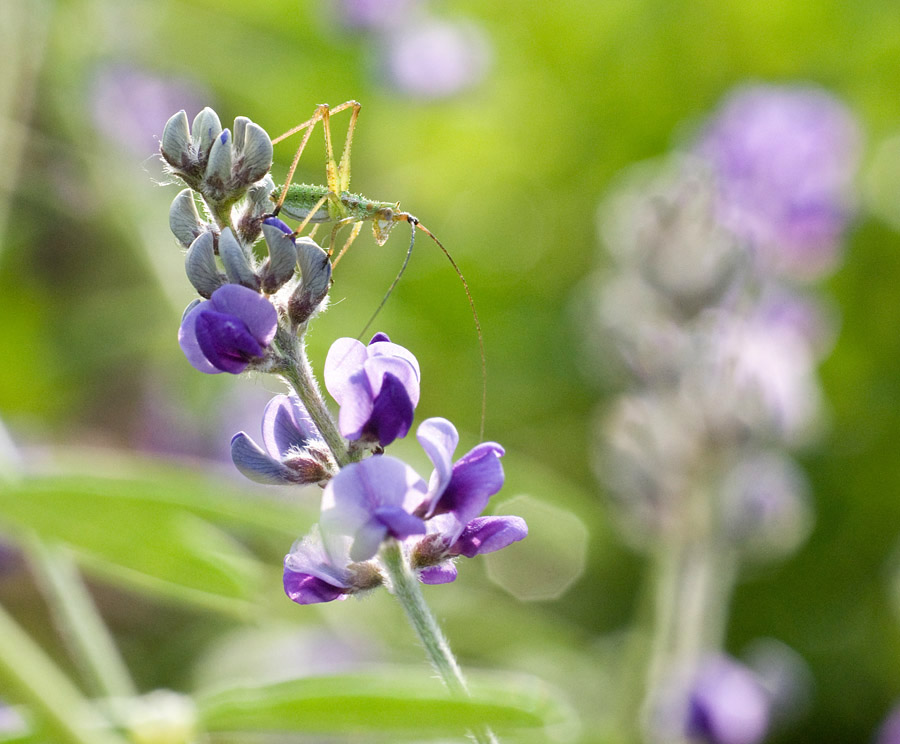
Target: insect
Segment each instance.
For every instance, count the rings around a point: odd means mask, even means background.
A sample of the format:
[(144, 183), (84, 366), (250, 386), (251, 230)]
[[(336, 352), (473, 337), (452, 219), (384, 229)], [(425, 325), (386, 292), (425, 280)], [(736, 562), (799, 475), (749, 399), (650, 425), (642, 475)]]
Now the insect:
[[(350, 234), (332, 262), (335, 267), (357, 237), (366, 222), (372, 222), (374, 241), (380, 246), (386, 242), (393, 226), (400, 221), (411, 225), (410, 243), (401, 267), (378, 306), (360, 335), (364, 334), (383, 307), (404, 274), (412, 254), (417, 230), (422, 231), (432, 239), (449, 261), (462, 284), (471, 309), (478, 339), (482, 378), (482, 406), (480, 436), (483, 440), (486, 407), (487, 379), (483, 336), (479, 319), (468, 284), (458, 265), (438, 238), (413, 215), (400, 210), (398, 202), (379, 201), (349, 192), (350, 176), (350, 155), (353, 136), (361, 105), (352, 100), (333, 107), (320, 103), (311, 118), (272, 140), (275, 144), (299, 132), (303, 134), (288, 172), (284, 186), (275, 188), (271, 196), (275, 204), (272, 216), (283, 215), (301, 221), (294, 234), (301, 234), (308, 225), (332, 224), (328, 254), (333, 256), (338, 233), (344, 226), (351, 226)], [(323, 126), (326, 151), (326, 185), (294, 184), (292, 180), (301, 156), (319, 120)], [(330, 122), (330, 116), (348, 109), (352, 110), (345, 140), (339, 163), (335, 157)]]

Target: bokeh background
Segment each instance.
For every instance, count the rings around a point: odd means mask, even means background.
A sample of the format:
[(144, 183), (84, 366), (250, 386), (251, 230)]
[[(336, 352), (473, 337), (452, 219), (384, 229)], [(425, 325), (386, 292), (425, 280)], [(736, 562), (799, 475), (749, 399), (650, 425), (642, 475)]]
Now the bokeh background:
[[(309, 117), (316, 103), (357, 99), (364, 105), (353, 144), (353, 189), (377, 199), (398, 201), (440, 237), (466, 274), (480, 314), (488, 365), (487, 437), (507, 446), (507, 485), (494, 505), (529, 519), (535, 539), (509, 550), (520, 567), (471, 561), (455, 584), (426, 591), (465, 665), (526, 671), (557, 685), (579, 714), (585, 741), (600, 741), (610, 702), (622, 682), (626, 631), (641, 607), (644, 562), (619, 540), (594, 469), (595, 418), (618, 384), (601, 363), (604, 348), (586, 349), (585, 279), (608, 261), (597, 231), (597, 207), (621, 169), (676, 147), (735, 85), (750, 82), (809, 82), (828, 88), (858, 116), (865, 135), (858, 208), (842, 264), (823, 289), (837, 308), (840, 336), (820, 371), (828, 408), (828, 429), (798, 456), (812, 486), (816, 526), (805, 545), (792, 558), (742, 576), (731, 611), (726, 647), (737, 655), (756, 637), (777, 637), (806, 659), (813, 680), (810, 707), (771, 741), (866, 742), (900, 695), (900, 317), (900, 14), (884, 0), (808, 3), (623, 1), (367, 3), (204, 0), (24, 0), (0, 6), (0, 417), (29, 468), (72, 467), (100, 476), (148, 459), (146, 482), (177, 462), (224, 480), (237, 498), (287, 500), (234, 478), (227, 469), (230, 435), (241, 428), (256, 433), (262, 403), (279, 388), (271, 381), (208, 377), (190, 368), (174, 340), (181, 312), (193, 295), (166, 218), (176, 187), (166, 185), (155, 153), (166, 118), (183, 107), (191, 117), (208, 104), (227, 122), (246, 115), (274, 136)], [(315, 608), (293, 607), (279, 592), (280, 556), (290, 545), (266, 534), (256, 546), (272, 601), (243, 618), (99, 571), (91, 584), (140, 686), (189, 689), (199, 678), (228, 672), (223, 659), (273, 663), (270, 647), (288, 641), (311, 670), (319, 632), (341, 640), (333, 657), (416, 662), (418, 650), (388, 596)], [(480, 365), (472, 317), (461, 286), (439, 251), (421, 234), (409, 269), (376, 324), (418, 355), (424, 374), (419, 417), (446, 415), (461, 429), (464, 447), (476, 443), (481, 407)], [(320, 365), (333, 338), (358, 334), (401, 264), (408, 237), (400, 226), (380, 248), (366, 229), (336, 272), (331, 307), (309, 336), (310, 356)], [(28, 573), (13, 555), (0, 578), (0, 597), (51, 652), (64, 656)], [(320, 132), (301, 159), (299, 178), (313, 183), (325, 180)], [(290, 495), (301, 502), (294, 533), (299, 537), (313, 518), (317, 495)], [(288, 141), (276, 147), (275, 177), (283, 176), (294, 150)]]

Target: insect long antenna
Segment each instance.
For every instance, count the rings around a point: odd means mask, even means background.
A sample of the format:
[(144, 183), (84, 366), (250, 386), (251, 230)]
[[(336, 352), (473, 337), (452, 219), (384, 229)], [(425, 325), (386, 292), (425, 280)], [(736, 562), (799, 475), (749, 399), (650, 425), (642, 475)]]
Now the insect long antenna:
[(387, 302), (395, 288), (401, 279), (409, 263), (415, 243), (415, 229), (413, 228), (411, 232), (411, 240), (401, 267), (379, 304), (367, 322), (357, 338), (361, 340), (366, 334), (366, 333)]
[(463, 287), (471, 309), (478, 340), (480, 357), (482, 381), (482, 407), (479, 436), (479, 440), (483, 440), (486, 415), (487, 391), (487, 377), (486, 360), (482, 330), (479, 318), (469, 286), (460, 268), (451, 255), (438, 238), (419, 222), (416, 218), (409, 215), (408, 221), (413, 225), (413, 235), (417, 227), (430, 237), (437, 245), (451, 264)]

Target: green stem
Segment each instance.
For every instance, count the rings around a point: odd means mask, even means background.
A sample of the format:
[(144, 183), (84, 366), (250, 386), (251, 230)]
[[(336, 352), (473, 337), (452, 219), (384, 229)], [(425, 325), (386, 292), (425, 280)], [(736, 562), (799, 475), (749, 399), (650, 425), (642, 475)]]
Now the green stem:
[[(469, 693), (461, 670), (435, 618), (425, 600), (417, 579), (404, 556), (400, 542), (390, 539), (382, 548), (380, 555), (391, 582), (391, 590), (402, 606), (410, 622), (419, 638), (432, 665), (453, 696), (468, 697)], [(497, 744), (497, 739), (487, 726), (470, 733), (478, 744)]]
[(32, 564), (48, 604), (55, 617), (57, 626), (76, 662), (98, 696), (114, 698), (135, 696), (137, 691), (126, 666), (108, 629), (99, 613), (69, 552), (62, 547), (51, 547), (34, 537), (28, 546)]
[(291, 386), (300, 398), (329, 448), (337, 464), (340, 468), (354, 460), (344, 439), (341, 435), (333, 418), (324, 401), (308, 360), (302, 340), (283, 327), (279, 327), (276, 335), (275, 342), (284, 359), (284, 366), (277, 371)]
[(58, 740), (72, 744), (128, 744), (114, 731), (103, 729), (106, 724), (97, 711), (33, 640), (29, 637), (1, 605), (0, 607), (0, 675), (1, 687), (12, 696), (31, 705)]

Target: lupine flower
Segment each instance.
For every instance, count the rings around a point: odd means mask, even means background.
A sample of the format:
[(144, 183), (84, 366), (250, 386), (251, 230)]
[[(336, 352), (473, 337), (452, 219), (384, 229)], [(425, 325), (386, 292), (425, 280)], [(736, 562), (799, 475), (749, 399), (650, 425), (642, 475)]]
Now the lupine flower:
[(262, 359), (277, 330), (277, 311), (268, 300), (248, 288), (234, 284), (226, 284), (215, 291), (209, 300), (198, 302), (186, 311), (179, 329), (179, 343), (189, 362), (199, 371), (210, 374), (225, 372), (239, 374), (252, 363)]
[(294, 545), (290, 553), (285, 557), (283, 580), (285, 592), (290, 599), (299, 604), (311, 604), (345, 599), (350, 594), (374, 588), (383, 582), (376, 566), (370, 563), (351, 563), (349, 555), (350, 538), (330, 534), (324, 540), (316, 527), (309, 535)]
[(322, 501), (321, 525), (326, 535), (344, 535), (353, 538), (349, 556), (352, 561), (364, 561), (376, 555), (382, 542), (390, 536), (401, 541), (414, 534), (424, 534), (426, 530), (424, 521), (411, 513), (426, 499), (427, 487), (423, 479), (410, 467), (398, 459), (388, 456), (376, 456), (345, 466), (326, 486)]
[(900, 744), (900, 705), (897, 705), (891, 712), (879, 728), (874, 744)]
[(231, 443), (232, 459), (238, 470), (250, 479), (263, 484), (281, 485), (318, 483), (330, 478), (336, 469), (326, 445), (301, 401), (294, 393), (287, 395), (277, 395), (270, 400), (265, 409), (262, 422), (262, 435), (263, 447), (258, 446), (243, 430), (233, 437)]
[(397, 24), (398, 19), (407, 17), (416, 10), (422, 0), (336, 0), (339, 22), (348, 29), (375, 30), (387, 29)]
[(763, 268), (805, 277), (814, 276), (831, 267), (837, 257), (840, 238), (851, 212), (850, 191), (858, 164), (861, 138), (857, 121), (842, 103), (822, 90), (812, 87), (759, 85), (739, 89), (729, 97), (701, 135), (695, 150), (710, 162), (719, 181), (721, 220), (738, 234), (749, 241)]
[(324, 368), (325, 385), (332, 396), (340, 405), (339, 428), (342, 435), (351, 441), (360, 440), (377, 444), (383, 447), (406, 435), (410, 428), (420, 392), (420, 374), (418, 362), (411, 352), (391, 342), (385, 334), (377, 333), (367, 346), (353, 338), (341, 338), (333, 343), (327, 356)]
[(756, 744), (762, 741), (768, 729), (770, 701), (765, 691), (750, 670), (732, 659), (722, 655), (709, 658), (701, 665), (690, 687), (687, 713), (686, 734), (709, 744)]

